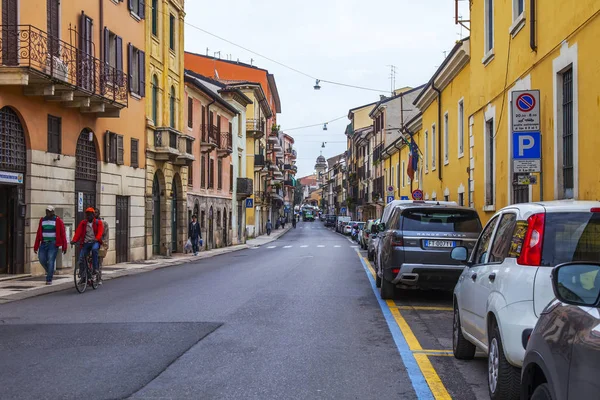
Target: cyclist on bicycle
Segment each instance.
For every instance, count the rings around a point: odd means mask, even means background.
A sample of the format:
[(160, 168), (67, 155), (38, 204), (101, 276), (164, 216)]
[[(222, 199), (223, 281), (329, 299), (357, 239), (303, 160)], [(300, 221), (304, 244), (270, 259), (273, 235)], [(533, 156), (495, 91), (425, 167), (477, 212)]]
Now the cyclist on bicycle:
[(101, 220), (96, 219), (94, 208), (90, 207), (85, 210), (86, 219), (82, 220), (79, 225), (71, 242), (72, 245), (78, 243), (81, 247), (79, 259), (79, 264), (81, 272), (81, 277), (85, 276), (86, 258), (91, 251), (92, 256), (93, 274), (96, 275), (99, 267), (98, 251), (102, 242), (103, 228), (103, 224)]

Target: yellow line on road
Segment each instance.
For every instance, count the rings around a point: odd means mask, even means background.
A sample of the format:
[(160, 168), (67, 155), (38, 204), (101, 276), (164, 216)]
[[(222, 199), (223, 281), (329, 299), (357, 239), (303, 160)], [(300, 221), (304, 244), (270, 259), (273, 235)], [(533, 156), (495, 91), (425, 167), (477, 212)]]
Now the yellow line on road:
[(410, 350), (423, 350), (418, 340), (414, 334), (406, 321), (399, 311), (395, 306), (394, 301), (390, 300), (385, 300), (394, 318), (405, 338)]
[(394, 306), (397, 308), (401, 310), (431, 311), (453, 311), (453, 307), (447, 307), (425, 306), (407, 306), (402, 305), (398, 306)]
[(417, 363), (422, 372), (425, 379), (428, 384), (433, 395), (435, 399), (444, 400), (448, 400), (452, 399), (438, 375), (432, 365), (427, 354), (419, 354), (415, 353), (414, 356)]
[(453, 355), (452, 351), (448, 350), (414, 350), (413, 353), (418, 354), (424, 354), (430, 356), (453, 356)]

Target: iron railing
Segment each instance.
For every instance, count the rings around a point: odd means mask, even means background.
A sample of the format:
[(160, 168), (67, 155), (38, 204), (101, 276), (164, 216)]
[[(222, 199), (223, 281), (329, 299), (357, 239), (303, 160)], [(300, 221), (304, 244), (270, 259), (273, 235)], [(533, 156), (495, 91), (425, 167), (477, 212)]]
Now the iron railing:
[(260, 119), (247, 119), (246, 130), (252, 132), (262, 132), (264, 135), (265, 128), (265, 124), (264, 120)]
[(264, 155), (256, 154), (254, 158), (254, 165), (257, 166), (265, 166), (265, 157)]
[(216, 125), (209, 124), (203, 124), (201, 127), (201, 143), (208, 143), (216, 145), (220, 144), (219, 143), (219, 133)]
[(220, 135), (220, 149), (232, 151), (232, 133), (230, 132), (222, 132)]
[[(155, 148), (168, 147), (175, 149), (178, 149), (178, 135), (175, 131), (165, 128), (158, 128), (154, 133), (154, 144)], [(187, 152), (191, 154), (191, 146), (189, 151)]]
[(239, 178), (238, 176), (236, 183), (236, 188), (237, 196), (240, 197), (242, 196), (247, 197), (251, 196), (253, 192), (253, 180), (250, 178)]
[(109, 65), (105, 62), (81, 50), (70, 44), (51, 36), (47, 33), (31, 25), (0, 25), (1, 34), (0, 41), (0, 67), (21, 67), (31, 69), (48, 78), (73, 87), (90, 95), (95, 95), (126, 108), (128, 104), (128, 76), (123, 72)]

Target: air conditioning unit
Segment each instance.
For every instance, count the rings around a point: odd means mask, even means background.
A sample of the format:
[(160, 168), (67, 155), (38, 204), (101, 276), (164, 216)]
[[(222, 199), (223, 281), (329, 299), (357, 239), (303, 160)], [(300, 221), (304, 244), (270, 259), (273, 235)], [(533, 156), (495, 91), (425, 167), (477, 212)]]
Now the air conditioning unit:
[[(59, 57), (48, 54), (46, 64), (46, 73), (54, 78), (67, 82), (68, 80), (68, 67)], [(52, 60), (52, 65), (50, 64), (50, 60)]]

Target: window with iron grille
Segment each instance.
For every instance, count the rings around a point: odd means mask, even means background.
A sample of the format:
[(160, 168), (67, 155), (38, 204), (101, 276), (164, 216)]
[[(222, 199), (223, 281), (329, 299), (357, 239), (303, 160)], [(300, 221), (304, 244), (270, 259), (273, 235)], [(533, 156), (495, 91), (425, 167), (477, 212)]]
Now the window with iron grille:
[(214, 160), (212, 159), (209, 160), (208, 177), (208, 187), (209, 189), (213, 189), (214, 187)]
[(458, 205), (460, 206), (464, 206), (464, 193), (458, 193)]
[(222, 189), (223, 179), (222, 172), (223, 174), (222, 161), (221, 159), (218, 159), (217, 166), (217, 181), (218, 179), (217, 186), (219, 187), (216, 187), (220, 190)]
[(574, 198), (574, 159), (573, 136), (574, 132), (573, 125), (573, 70), (570, 68), (562, 74), (563, 83), (562, 94), (562, 108), (563, 112), (562, 121), (562, 145), (563, 161), (562, 174), (563, 180), (562, 184), (563, 188), (563, 198)]
[(193, 128), (193, 99), (192, 97), (188, 97), (188, 126), (189, 128)]
[(133, 139), (132, 137), (131, 142), (131, 165), (134, 169), (139, 167), (139, 152), (138, 148), (139, 144), (139, 140), (137, 139)]
[(202, 188), (206, 188), (206, 158), (203, 154), (203, 156), (201, 156), (201, 163), (200, 167), (201, 171), (200, 170), (201, 178), (201, 186)]
[(48, 152), (52, 153), (61, 154), (61, 140), (62, 122), (61, 118), (56, 116), (48, 115)]

